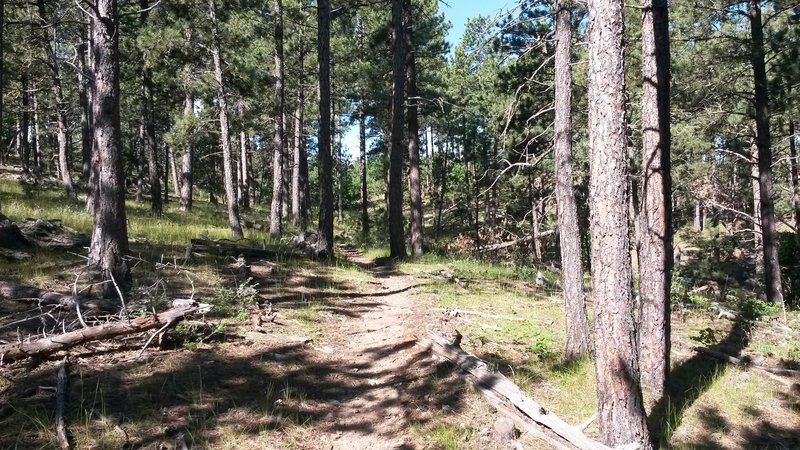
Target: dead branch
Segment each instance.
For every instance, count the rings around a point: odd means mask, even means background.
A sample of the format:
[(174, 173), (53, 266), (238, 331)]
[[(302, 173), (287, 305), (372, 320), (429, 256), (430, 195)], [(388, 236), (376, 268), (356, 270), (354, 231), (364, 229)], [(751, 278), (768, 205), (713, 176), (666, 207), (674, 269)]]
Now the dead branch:
[(236, 257), (241, 256), (249, 257), (268, 258), (275, 259), (277, 255), (275, 252), (260, 248), (241, 245), (234, 241), (218, 240), (213, 240), (202, 236), (197, 239), (191, 239), (191, 251), (196, 252), (203, 252)]
[(530, 242), (536, 238), (542, 238), (554, 234), (556, 230), (545, 230), (547, 231), (540, 232), (537, 236), (529, 235), (510, 241), (491, 245), (483, 247), (478, 251), (482, 252), (486, 252), (495, 251), (521, 244)]
[(66, 370), (67, 358), (64, 358), (60, 366), (57, 377), (56, 398), (56, 404), (55, 419), (57, 439), (61, 450), (69, 450), (70, 446), (66, 431), (65, 413), (68, 388), (68, 379)]
[(58, 305), (63, 308), (68, 309), (73, 309), (79, 304), (84, 311), (91, 310), (107, 311), (109, 312), (116, 311), (117, 306), (115, 300), (103, 299), (99, 299), (78, 295), (69, 295), (28, 286), (15, 284), (7, 282), (0, 281), (0, 299), (13, 300), (36, 300), (42, 306)]
[(33, 356), (44, 356), (89, 342), (104, 339), (108, 339), (129, 334), (141, 332), (161, 327), (168, 323), (177, 323), (190, 315), (207, 312), (211, 305), (193, 302), (188, 305), (180, 305), (158, 314), (140, 317), (127, 322), (115, 322), (73, 331), (40, 339), (0, 345), (0, 362), (9, 362)]
[[(522, 413), (533, 421), (546, 427), (579, 449), (604, 450), (610, 450), (611, 448), (584, 435), (578, 427), (570, 425), (526, 395), (512, 382), (500, 373), (492, 370), (488, 364), (475, 356), (465, 352), (459, 347), (450, 343), (443, 337), (433, 334), (429, 334), (432, 351), (452, 362), (461, 370), (469, 375), (471, 381), (480, 392), (487, 391), (508, 401)], [(625, 448), (638, 448), (637, 444), (631, 444)]]
[(741, 366), (755, 368), (773, 374), (794, 377), (800, 377), (800, 370), (770, 367), (754, 363), (745, 359), (738, 358), (728, 354), (700, 346), (693, 347), (694, 351), (708, 355), (720, 360)]

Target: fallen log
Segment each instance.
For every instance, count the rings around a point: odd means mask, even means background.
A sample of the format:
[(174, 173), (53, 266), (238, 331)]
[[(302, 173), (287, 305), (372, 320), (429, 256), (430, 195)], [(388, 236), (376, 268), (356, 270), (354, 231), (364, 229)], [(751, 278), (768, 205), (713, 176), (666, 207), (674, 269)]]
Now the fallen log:
[[(512, 382), (500, 373), (495, 371), (485, 362), (473, 355), (466, 353), (459, 347), (450, 343), (443, 337), (433, 334), (429, 334), (432, 351), (455, 364), (459, 369), (469, 375), (469, 379), (480, 392), (487, 391), (507, 401), (527, 417), (537, 423), (546, 427), (577, 448), (584, 450), (610, 450), (611, 448), (584, 435), (579, 428), (569, 424), (527, 396)], [(626, 450), (640, 447), (636, 442), (625, 446)]]
[(746, 367), (750, 367), (773, 374), (794, 377), (800, 377), (800, 370), (770, 367), (754, 363), (745, 359), (738, 358), (725, 353), (700, 346), (695, 346), (691, 349), (699, 353), (702, 353), (720, 360)]
[[(528, 235), (511, 241), (485, 246), (480, 248), (479, 252), (486, 252), (495, 251), (521, 244), (527, 243), (533, 241), (535, 237), (532, 235)], [(548, 236), (554, 234), (556, 230), (548, 230), (538, 234), (537, 237), (540, 238)]]
[(40, 339), (0, 345), (0, 363), (13, 361), (33, 356), (44, 356), (92, 341), (112, 338), (128, 334), (136, 333), (172, 325), (194, 314), (207, 312), (211, 305), (194, 302), (189, 305), (180, 305), (158, 314), (139, 317), (130, 321), (121, 321), (85, 328), (62, 334)]
[(206, 237), (201, 237), (196, 239), (191, 239), (191, 251), (196, 252), (204, 252), (236, 257), (240, 256), (251, 257), (276, 259), (278, 255), (273, 251), (255, 247), (238, 244), (237, 242), (225, 240), (213, 240)]
[(83, 310), (115, 311), (119, 308), (120, 304), (118, 299), (100, 299), (84, 296), (75, 296), (23, 285), (16, 284), (0, 281), (0, 299), (13, 300), (34, 300), (38, 301), (40, 305), (45, 306), (58, 305), (66, 309), (73, 309), (79, 306)]

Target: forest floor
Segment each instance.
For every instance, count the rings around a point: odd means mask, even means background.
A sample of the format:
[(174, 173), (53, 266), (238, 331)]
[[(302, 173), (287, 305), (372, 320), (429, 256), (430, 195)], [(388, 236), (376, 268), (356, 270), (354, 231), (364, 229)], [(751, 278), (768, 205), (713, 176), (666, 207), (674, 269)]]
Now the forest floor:
[[(225, 237), (224, 215), (201, 202), (193, 217), (169, 209), (162, 220), (148, 219), (146, 206), (129, 200), (135, 282), (126, 308), (137, 314), (163, 308), (167, 299), (193, 297), (215, 305), (209, 315), (180, 325), (142, 352), (149, 333), (88, 344), (46, 359), (1, 365), (0, 379), (0, 448), (57, 448), (54, 420), (56, 374), (64, 356), (69, 360), (68, 431), (75, 448), (122, 448), (409, 449), (512, 448), (494, 434), (496, 412), (446, 364), (433, 357), (423, 343), (428, 332), (450, 335), (457, 330), (463, 335), (462, 348), (489, 362), (532, 397), (570, 423), (580, 424), (595, 413), (594, 372), (590, 360), (562, 365), (563, 316), (556, 272), (546, 266), (496, 264), (468, 259), (431, 256), (405, 262), (391, 262), (379, 251), (339, 246), (335, 262), (310, 261), (286, 244), (275, 243), (251, 229), (251, 244), (275, 250), (274, 258), (248, 258), (246, 273), (234, 258), (204, 254), (185, 259), (185, 242), (199, 235)], [(786, 320), (725, 274), (701, 280), (695, 273), (704, 255), (693, 246), (678, 275), (691, 280), (684, 299), (673, 311), (673, 377), (670, 400), (650, 403), (651, 417), (661, 417), (656, 431), (674, 448), (800, 448), (798, 378), (774, 376), (751, 368), (733, 366), (692, 351), (698, 344), (774, 367), (798, 368), (800, 357), (800, 313), (791, 310)], [(16, 264), (0, 259), (0, 280), (65, 292), (85, 284), (82, 259), (69, 252), (47, 250)], [(59, 219), (83, 232), (88, 228), (81, 205), (65, 203), (57, 191), (40, 193), (34, 203), (19, 185), (0, 179), (0, 201), (7, 216)], [(66, 322), (62, 312), (0, 297), (0, 340), (12, 342), (23, 333), (53, 333)], [(523, 433), (513, 445), (526, 449), (550, 447)], [(718, 318), (715, 300), (740, 313), (735, 319)], [(585, 433), (597, 437), (597, 423), (592, 422)]]

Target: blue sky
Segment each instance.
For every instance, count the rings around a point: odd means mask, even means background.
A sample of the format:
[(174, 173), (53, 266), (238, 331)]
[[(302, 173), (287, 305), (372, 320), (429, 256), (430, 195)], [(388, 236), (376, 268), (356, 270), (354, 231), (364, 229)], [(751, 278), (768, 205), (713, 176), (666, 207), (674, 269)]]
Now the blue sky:
[[(451, 51), (458, 44), (463, 34), (466, 23), (468, 19), (481, 15), (488, 16), (493, 18), (500, 10), (506, 10), (516, 4), (516, 0), (440, 0), (439, 7), (441, 11), (445, 14), (445, 18), (452, 24), (447, 36), (447, 40), (451, 46)], [(353, 156), (358, 152), (358, 135), (357, 126), (352, 126), (345, 134), (342, 141), (344, 153)]]

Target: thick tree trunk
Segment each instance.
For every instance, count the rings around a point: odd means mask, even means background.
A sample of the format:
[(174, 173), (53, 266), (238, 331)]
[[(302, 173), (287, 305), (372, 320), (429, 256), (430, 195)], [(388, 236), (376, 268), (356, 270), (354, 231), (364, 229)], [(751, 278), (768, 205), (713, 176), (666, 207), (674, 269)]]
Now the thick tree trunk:
[(332, 173), (331, 132), (330, 124), (331, 118), (330, 65), (330, 5), (329, 0), (318, 0), (318, 59), (319, 69), (318, 73), (319, 81), (319, 179), (320, 197), (318, 241), (317, 248), (318, 255), (323, 258), (333, 257), (333, 206)]
[(412, 0), (404, 0), (406, 61), (407, 95), (406, 124), (407, 125), (406, 136), (408, 148), (410, 212), (411, 217), (410, 228), (411, 254), (416, 257), (423, 255), (423, 241), (424, 221), (420, 180), (419, 129), (416, 70), (415, 52), (412, 39), (413, 23)]
[(751, 62), (754, 74), (755, 89), (756, 141), (758, 148), (758, 160), (760, 195), (765, 284), (767, 300), (781, 306), (784, 304), (780, 267), (778, 257), (778, 245), (773, 196), (772, 158), (770, 128), (769, 120), (770, 118), (768, 88), (764, 50), (764, 42), (760, 1), (756, 0), (749, 0), (749, 14), (751, 33)]
[(367, 185), (367, 163), (366, 140), (366, 121), (363, 95), (359, 102), (359, 139), (360, 161), (360, 187), (361, 219), (361, 230), (363, 239), (367, 239), (369, 235), (370, 222), (368, 210), (369, 204)]
[(240, 239), (244, 237), (240, 221), (233, 176), (232, 155), (230, 140), (227, 106), (222, 67), (215, 0), (209, 0), (210, 15), (212, 30), (212, 45), (211, 49), (217, 90), (221, 142), (223, 158), (224, 183), (229, 221), (234, 239)]
[(81, 153), (82, 159), (81, 174), (81, 178), (83, 182), (88, 184), (90, 176), (91, 148), (92, 148), (89, 100), (88, 92), (89, 86), (86, 67), (86, 51), (88, 47), (88, 42), (82, 42), (77, 48), (78, 87), (79, 97), (79, 105), (81, 116)]
[[(124, 257), (129, 253), (126, 216), (124, 173), (122, 158), (122, 138), (120, 121), (119, 86), (119, 63), (118, 40), (119, 36), (118, 5), (116, 0), (96, 0), (95, 11), (97, 15), (92, 28), (92, 119), (94, 134), (93, 166), (97, 172), (97, 182), (91, 243), (89, 254), (89, 262), (100, 267), (104, 281), (112, 280), (124, 291), (130, 284), (130, 270)], [(104, 288), (107, 297), (115, 295), (113, 283), (105, 283)]]
[(574, 189), (572, 146), (571, 94), (572, 86), (571, 55), (571, 5), (569, 0), (557, 0), (555, 7), (556, 18), (555, 27), (556, 50), (555, 57), (555, 123), (554, 144), (557, 214), (562, 272), (563, 298), (565, 310), (566, 328), (564, 352), (565, 360), (580, 358), (590, 353), (589, 327), (583, 288), (583, 271), (581, 259), (581, 248), (580, 233)]
[(589, 0), (588, 52), (589, 59), (588, 82), (590, 169), (592, 283), (595, 308), (595, 365), (600, 433), (605, 444), (614, 447), (635, 443), (646, 449), (651, 449), (640, 385), (640, 373), (637, 355), (631, 273), (627, 187), (628, 178), (625, 109), (625, 86), (623, 48), (623, 2), (619, 0)]
[(764, 263), (763, 235), (762, 224), (762, 216), (760, 196), (761, 189), (759, 180), (758, 147), (754, 140), (751, 144), (751, 184), (753, 199), (753, 223), (754, 261), (755, 272), (758, 277), (763, 277), (765, 268)]
[(669, 366), (670, 344), (670, 304), (671, 272), (673, 258), (671, 216), (670, 106), (669, 95), (670, 63), (669, 59), (668, 0), (644, 0), (642, 20), (642, 171), (643, 175), (640, 217), (638, 260), (639, 281), (638, 347), (642, 384), (651, 390), (655, 401), (665, 392)]
[(284, 163), (283, 159), (285, 151), (284, 126), (284, 80), (282, 0), (273, 0), (273, 4), (275, 19), (274, 37), (275, 41), (275, 95), (273, 145), (273, 164), (271, 212), (270, 221), (270, 236), (277, 237), (282, 234), (282, 205), (284, 181)]
[(402, 202), (403, 198), (402, 185), (403, 163), (402, 149), (404, 117), (404, 106), (406, 71), (405, 66), (405, 56), (406, 52), (403, 25), (403, 0), (392, 0), (392, 49), (393, 77), (391, 112), (391, 125), (390, 158), (388, 199), (389, 207), (389, 223), (390, 257), (406, 257)]

